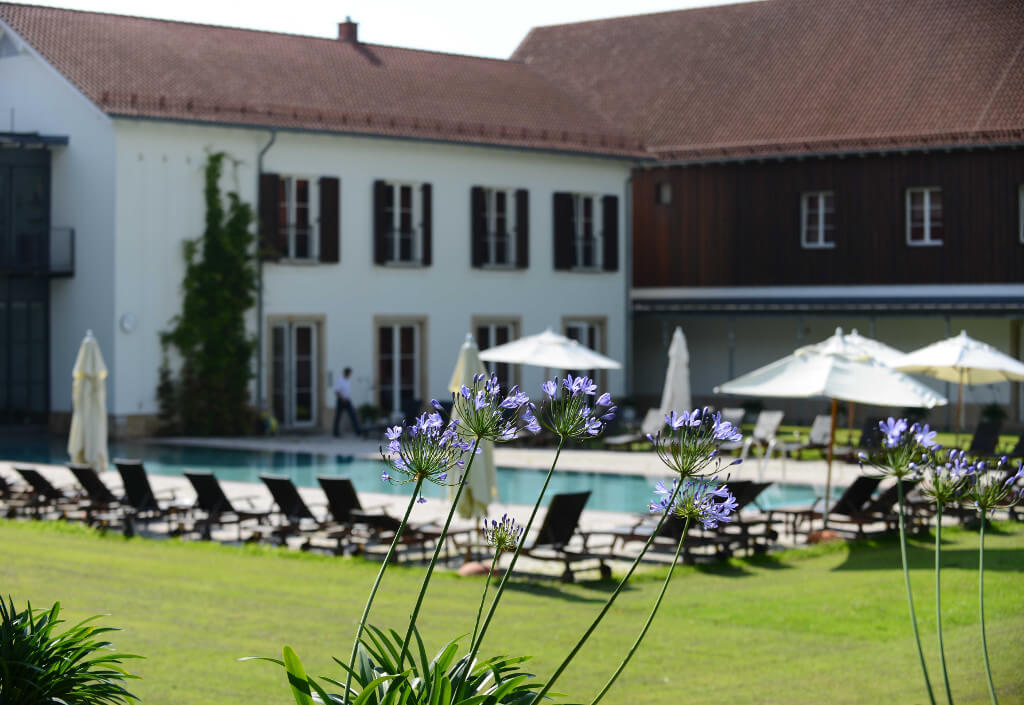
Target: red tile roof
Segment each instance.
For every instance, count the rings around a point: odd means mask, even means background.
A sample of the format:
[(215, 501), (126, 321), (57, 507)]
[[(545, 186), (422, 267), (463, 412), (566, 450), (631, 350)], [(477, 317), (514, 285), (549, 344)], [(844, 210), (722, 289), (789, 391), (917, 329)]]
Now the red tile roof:
[(0, 3), (0, 18), (105, 112), (116, 115), (412, 137), (460, 142), (632, 156), (644, 153), (636, 138), (609, 123), (585, 103), (521, 63), (284, 34), (7, 3)]
[(770, 0), (537, 28), (534, 28), (512, 56), (587, 99), (606, 118), (633, 134), (661, 158), (688, 160), (979, 143), (1024, 142), (1024, 0)]

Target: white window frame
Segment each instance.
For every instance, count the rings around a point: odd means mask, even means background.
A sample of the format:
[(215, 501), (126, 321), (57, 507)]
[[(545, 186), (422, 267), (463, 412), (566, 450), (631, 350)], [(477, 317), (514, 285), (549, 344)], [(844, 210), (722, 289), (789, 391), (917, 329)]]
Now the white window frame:
[(382, 318), (374, 320), (374, 357), (375, 401), (381, 401), (377, 390), (384, 385), (379, 377), (380, 359), (383, 353), (379, 346), (379, 331), (383, 328), (389, 328), (392, 336), (392, 404), (391, 419), (398, 421), (402, 416), (402, 402), (401, 393), (403, 388), (401, 374), (401, 339), (400, 328), (410, 326), (413, 330), (413, 348), (412, 357), (414, 361), (411, 386), (415, 398), (423, 396), (425, 369), (426, 320), (419, 318)]
[[(931, 194), (937, 192), (941, 194), (943, 188), (935, 186), (915, 187), (906, 189), (905, 198), (905, 217), (906, 239), (907, 245), (913, 247), (919, 247), (942, 246), (943, 240), (933, 238), (931, 224)], [(923, 194), (923, 220), (924, 240), (911, 240), (912, 226), (912, 199), (915, 194)], [(943, 204), (943, 225), (945, 222), (945, 208)]]
[[(575, 230), (573, 242), (575, 270), (590, 271), (603, 271), (603, 242), (604, 236), (603, 211), (601, 195), (593, 193), (573, 193), (573, 201)], [(585, 241), (583, 235), (583, 215), (585, 199), (592, 199), (592, 224), (594, 255), (592, 265), (583, 265), (583, 255), (585, 247)]]
[[(286, 217), (285, 222), (279, 224), (280, 229), (286, 232), (287, 244), (287, 251), (282, 253), (283, 259), (295, 262), (319, 262), (319, 228), (320, 224), (319, 203), (319, 183), (316, 177), (300, 174), (286, 174), (279, 176), (281, 183), (285, 184), (286, 192), (285, 204), (286, 208)], [(308, 183), (307, 191), (309, 200), (307, 204), (309, 225), (308, 229), (309, 245), (309, 255), (301, 258), (295, 255), (296, 250), (297, 226), (295, 215), (297, 208), (296, 200), (297, 184), (301, 179)]]
[[(392, 189), (392, 222), (387, 235), (390, 240), (391, 252), (395, 255), (386, 261), (387, 265), (408, 266), (417, 266), (422, 265), (423, 247), (423, 211), (422, 182), (406, 181), (389, 181), (385, 182), (388, 188)], [(409, 187), (411, 191), (411, 216), (412, 226), (411, 259), (401, 259), (397, 257), (400, 250), (401, 240), (400, 224), (401, 216), (400, 196), (402, 187)]]
[[(837, 245), (829, 237), (834, 234), (834, 225), (831, 230), (826, 230), (825, 209), (826, 199), (831, 198), (833, 217), (835, 213), (835, 191), (824, 190), (801, 193), (800, 223), (802, 247), (806, 249), (833, 249)], [(812, 199), (816, 200), (818, 218), (814, 228), (809, 230), (807, 219), (810, 204)]]
[[(484, 266), (491, 268), (515, 268), (517, 264), (518, 240), (520, 229), (515, 197), (516, 189), (505, 187), (484, 187), (486, 225)], [(505, 217), (508, 240), (506, 247), (507, 258), (505, 262), (497, 262), (497, 211), (496, 206), (498, 193), (504, 193), (506, 208)]]
[[(570, 337), (569, 327), (581, 327), (585, 329), (593, 328), (595, 343), (591, 349), (603, 355), (607, 354), (607, 344), (608, 322), (606, 317), (600, 317), (582, 315), (562, 317), (562, 332), (566, 337)], [(607, 387), (607, 375), (605, 370), (576, 370), (575, 372), (590, 376), (602, 388)], [(590, 347), (584, 339), (580, 344)]]

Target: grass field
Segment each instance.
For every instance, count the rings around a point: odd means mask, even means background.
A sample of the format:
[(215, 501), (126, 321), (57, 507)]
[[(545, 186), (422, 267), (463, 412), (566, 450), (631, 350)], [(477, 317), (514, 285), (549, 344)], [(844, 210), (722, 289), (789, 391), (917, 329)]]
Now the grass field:
[[(148, 657), (131, 667), (145, 679), (132, 685), (144, 703), (156, 705), (250, 705), (292, 702), (280, 668), (261, 662), (236, 662), (241, 655), (279, 655), (283, 644), (294, 646), (312, 674), (340, 675), (330, 656), (347, 657), (356, 621), (378, 566), (366, 562), (274, 550), (99, 536), (75, 526), (0, 521), (0, 594), (41, 607), (60, 599), (69, 619), (109, 612), (104, 622), (125, 628), (114, 639), (118, 648)], [(646, 643), (604, 702), (636, 705), (659, 703), (912, 704), (926, 701), (910, 634), (896, 542), (888, 539), (877, 543), (823, 546), (788, 552), (775, 558), (702, 569), (681, 567)], [(523, 581), (509, 591), (483, 649), (486, 653), (533, 654), (532, 671), (548, 675), (588, 623), (614, 584), (592, 583), (571, 586)], [(986, 607), (994, 676), (1003, 705), (1024, 703), (1024, 609), (1024, 524), (1000, 524), (987, 538)], [(977, 619), (977, 534), (952, 528), (944, 533), (943, 610), (947, 655), (957, 704), (988, 703), (979, 651)], [(571, 695), (570, 702), (589, 702), (632, 639), (658, 588), (662, 569), (655, 569), (637, 578), (555, 689)], [(482, 581), (440, 573), (432, 584), (420, 623), (429, 646), (471, 630)], [(937, 697), (942, 689), (937, 658), (930, 544), (926, 541), (912, 545), (913, 582), (923, 637)], [(418, 566), (390, 569), (370, 622), (402, 629), (423, 572)]]

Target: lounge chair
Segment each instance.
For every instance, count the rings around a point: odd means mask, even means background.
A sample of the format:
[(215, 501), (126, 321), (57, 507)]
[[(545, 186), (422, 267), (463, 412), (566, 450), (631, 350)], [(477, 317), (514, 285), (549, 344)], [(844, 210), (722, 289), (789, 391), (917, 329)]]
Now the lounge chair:
[(575, 580), (573, 564), (577, 562), (596, 559), (602, 580), (611, 577), (611, 569), (604, 561), (608, 556), (595, 554), (587, 551), (585, 536), (582, 551), (570, 550), (568, 546), (577, 532), (580, 517), (591, 491), (575, 493), (561, 493), (553, 495), (541, 526), (532, 544), (523, 550), (523, 554), (535, 559), (559, 561), (564, 562), (565, 568), (561, 576), (562, 582), (571, 583)]
[(68, 468), (85, 491), (88, 501), (86, 508), (86, 521), (90, 524), (101, 522), (117, 522), (120, 518), (120, 514), (115, 510), (121, 505), (121, 501), (100, 478), (96, 470), (89, 465), (69, 464)]
[(845, 449), (847, 452), (842, 454), (849, 460), (853, 462), (859, 462), (859, 454), (862, 452), (869, 455), (880, 450), (883, 437), (880, 427), (881, 418), (876, 416), (866, 417), (863, 423), (859, 439), (857, 445), (851, 448)]
[(287, 537), (291, 535), (303, 535), (308, 536), (303, 549), (311, 547), (311, 534), (332, 525), (326, 518), (318, 518), (300, 494), (289, 476), (261, 474), (260, 478), (271, 493), (276, 510), (270, 513), (280, 515), (281, 523), (272, 529), (272, 534), (277, 537), (280, 544), (285, 546)]
[(984, 458), (996, 456), (996, 451), (999, 441), (999, 436), (1001, 427), (1001, 423), (997, 421), (983, 421), (978, 422), (967, 451), (967, 455), (973, 458)]
[(796, 456), (799, 460), (804, 450), (827, 449), (831, 438), (831, 415), (825, 414), (815, 417), (809, 430), (806, 440), (788, 441), (781, 441), (776, 443), (776, 450), (785, 455)]
[(237, 509), (226, 495), (216, 476), (211, 472), (188, 471), (183, 474), (191, 483), (196, 493), (196, 507), (206, 515), (195, 522), (195, 528), (204, 539), (211, 539), (213, 527), (231, 524), (237, 525), (237, 540), (242, 540), (242, 523), (254, 520), (258, 523), (270, 516), (270, 511), (257, 511), (253, 503), (254, 497), (238, 498), (249, 502), (249, 508), (244, 510)]
[(26, 482), (29, 486), (29, 500), (27, 506), (36, 518), (41, 518), (44, 509), (51, 509), (59, 513), (62, 518), (67, 517), (67, 510), (77, 510), (81, 508), (82, 497), (76, 493), (69, 493), (60, 488), (55, 487), (46, 477), (33, 468), (13, 466), (13, 468)]
[[(158, 494), (153, 491), (141, 460), (133, 459), (113, 459), (121, 477), (125, 495), (121, 503), (128, 509), (124, 517), (126, 535), (132, 535), (134, 531), (134, 522), (140, 520), (146, 524), (157, 519), (167, 519), (169, 523), (188, 511), (189, 507), (175, 502), (176, 494), (171, 490)], [(184, 528), (179, 526), (170, 528), (170, 533), (178, 535)], [(160, 496), (170, 499), (166, 502), (161, 502)]]
[(639, 431), (604, 437), (603, 444), (606, 449), (629, 449), (632, 444), (640, 442), (646, 443), (648, 434), (655, 435), (665, 425), (664, 415), (659, 408), (653, 408), (648, 410), (643, 420)]
[[(745, 480), (727, 482), (728, 489), (734, 494), (737, 505), (732, 522), (720, 525), (716, 532), (725, 535), (738, 534), (743, 540), (743, 548), (749, 551), (762, 552), (767, 550), (770, 542), (778, 539), (778, 532), (774, 529), (768, 516), (755, 502), (763, 491), (774, 483), (768, 482), (758, 482)], [(744, 514), (743, 510), (752, 505), (761, 511), (755, 514)]]
[[(849, 516), (858, 516), (864, 513), (873, 493), (881, 481), (879, 477), (860, 476), (845, 490), (829, 511), (829, 517), (833, 514)], [(785, 522), (790, 534), (795, 537), (801, 524), (805, 520), (809, 522), (823, 518), (823, 513), (816, 507), (826, 499), (818, 496), (808, 508), (789, 508), (773, 509), (768, 512), (769, 519), (774, 519), (776, 515), (780, 515)]]
[[(370, 508), (375, 511), (367, 511), (362, 505), (352, 481), (347, 477), (318, 476), (318, 481), (325, 494), (328, 511), (333, 523), (326, 535), (338, 542), (336, 553), (343, 550), (342, 540), (346, 540), (361, 550), (368, 541), (390, 542), (401, 524), (399, 519), (388, 514), (383, 506)], [(422, 525), (407, 525), (400, 539), (400, 544), (407, 547), (418, 546), (424, 554), (425, 547), (441, 538), (441, 527), (432, 524)], [(446, 538), (455, 543), (455, 537), (472, 533), (471, 529), (449, 531)], [(451, 555), (446, 552), (446, 561)]]
[(737, 428), (741, 427), (745, 414), (744, 408), (728, 407), (721, 409), (722, 420), (728, 422)]
[(765, 410), (760, 412), (751, 435), (740, 441), (722, 443), (721, 451), (741, 450), (741, 458), (745, 459), (752, 447), (757, 446), (765, 449), (765, 457), (770, 456), (777, 444), (776, 434), (783, 418), (784, 412), (780, 410)]
[(1024, 432), (1022, 432), (1018, 438), (1016, 444), (1007, 452), (1003, 454), (1010, 458), (1019, 458), (1024, 457)]
[(900, 484), (902, 483), (904, 498), (918, 485), (919, 480), (905, 479), (894, 483), (884, 490), (875, 498), (870, 500), (859, 510), (853, 514), (835, 509), (829, 513), (829, 526), (836, 524), (842, 525), (851, 524), (856, 526), (856, 535), (859, 539), (865, 535), (864, 527), (869, 524), (884, 523), (886, 532), (898, 528), (898, 514), (892, 510), (898, 501)]

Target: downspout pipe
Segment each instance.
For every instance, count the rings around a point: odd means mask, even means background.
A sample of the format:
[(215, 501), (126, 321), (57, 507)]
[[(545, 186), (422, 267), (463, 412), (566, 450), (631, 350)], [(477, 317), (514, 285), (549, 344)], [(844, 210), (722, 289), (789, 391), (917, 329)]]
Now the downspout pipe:
[(625, 366), (624, 395), (633, 396), (635, 392), (633, 363), (634, 351), (634, 318), (632, 306), (633, 268), (633, 176), (631, 171), (624, 184), (624, 228), (625, 236), (624, 250), (625, 308)]
[[(257, 313), (256, 397), (257, 407), (261, 412), (264, 408), (264, 399), (263, 378), (264, 367), (263, 360), (264, 338), (263, 261), (260, 238), (257, 234), (256, 258), (257, 270), (257, 294), (256, 299)], [(271, 129), (269, 139), (259, 152), (257, 157), (255, 201), (257, 221), (262, 210), (260, 202), (260, 185), (263, 172), (263, 160), (266, 153), (276, 143), (277, 129)]]

